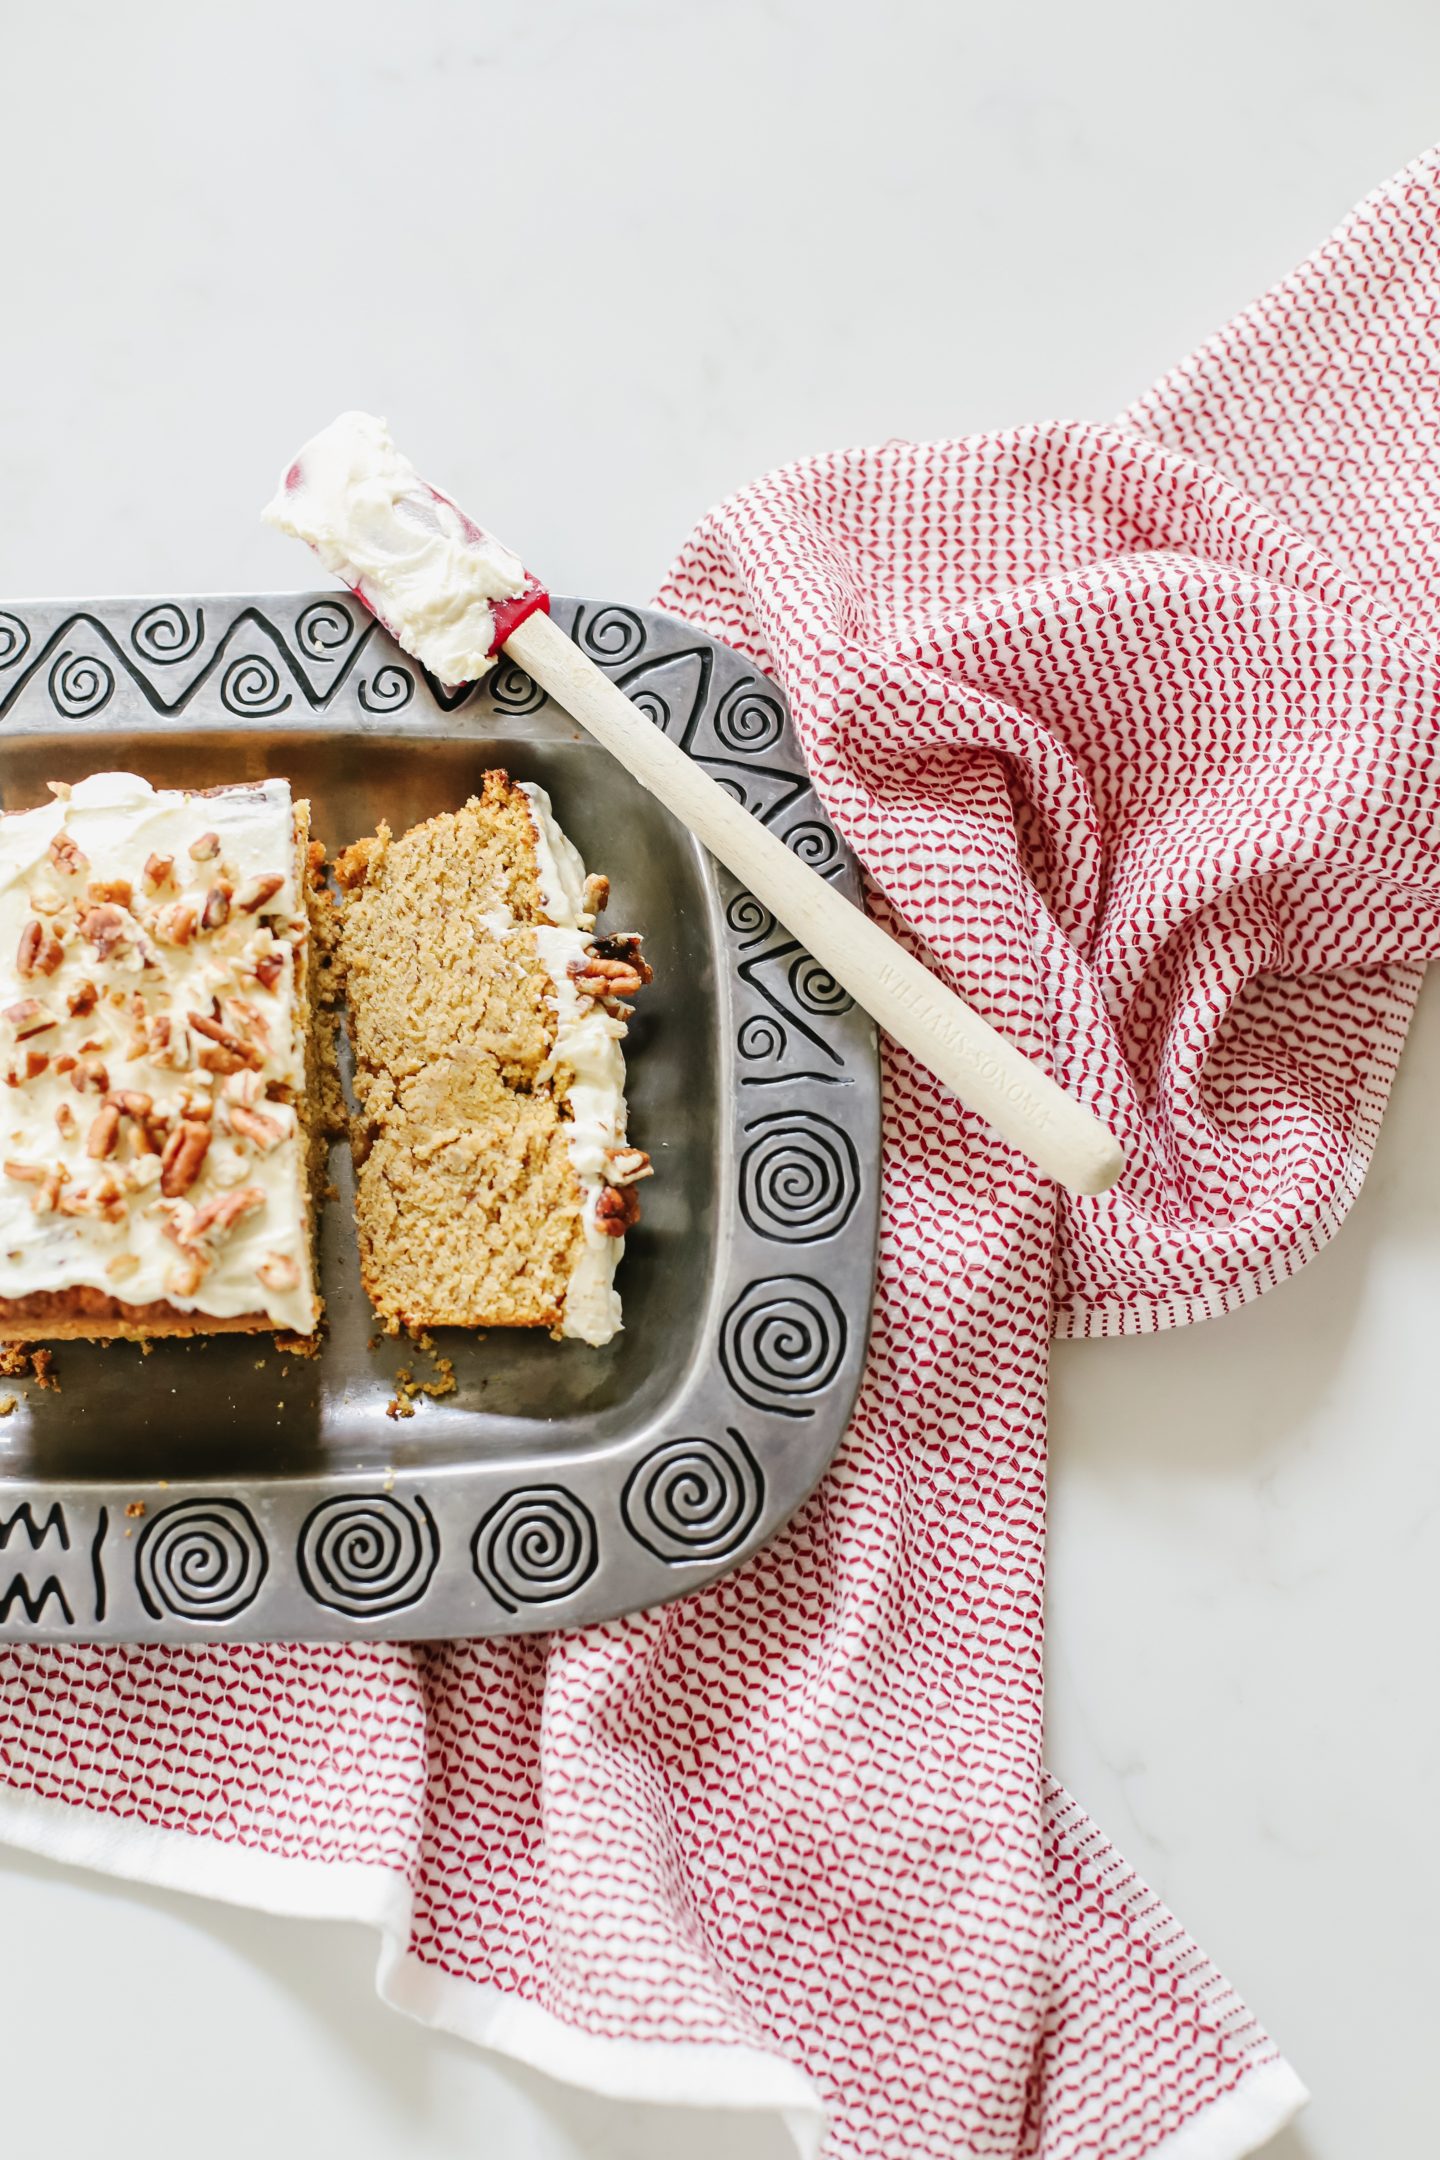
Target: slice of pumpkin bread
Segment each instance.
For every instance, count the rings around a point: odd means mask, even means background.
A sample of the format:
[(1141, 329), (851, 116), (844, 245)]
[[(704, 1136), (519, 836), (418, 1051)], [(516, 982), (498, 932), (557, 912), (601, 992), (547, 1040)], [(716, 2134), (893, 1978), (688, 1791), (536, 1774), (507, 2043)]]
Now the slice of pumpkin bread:
[(622, 1324), (613, 1274), (638, 1211), (634, 1183), (650, 1171), (649, 1158), (627, 1144), (623, 1054), (629, 996), (650, 979), (636, 939), (596, 939), (593, 921), (607, 894), (558, 827), (544, 791), (492, 770), (464, 809), (434, 817), (396, 838), (385, 825), (341, 854), (336, 869), (345, 894), (339, 945), (355, 1056), (357, 1209), (362, 1281), (386, 1328), (536, 1326), (599, 1345)]

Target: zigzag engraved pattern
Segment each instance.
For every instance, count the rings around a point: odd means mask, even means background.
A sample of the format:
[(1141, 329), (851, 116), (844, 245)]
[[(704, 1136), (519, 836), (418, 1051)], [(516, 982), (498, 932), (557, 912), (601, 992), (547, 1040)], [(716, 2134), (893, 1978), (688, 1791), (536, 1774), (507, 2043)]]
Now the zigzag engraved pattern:
[(1415, 539), (1440, 521), (1432, 416), (1440, 399), (1440, 157), (1405, 172), (1299, 271), (1112, 428), (1055, 426), (935, 445), (898, 443), (787, 467), (724, 505), (687, 546), (664, 596), (783, 681), (829, 812), (872, 867), (876, 917), (918, 944), (1027, 1050), (1047, 1056), (1120, 1127), (1134, 1166), (1121, 1196), (1068, 1208), (898, 1052), (886, 1053), (886, 1178), (880, 1292), (866, 1384), (840, 1471), (742, 1572), (678, 1603), (610, 1627), (506, 1642), (67, 1652), (31, 1645), (0, 1656), (5, 1778), (21, 1790), (284, 1855), (385, 1865), (415, 1885), (414, 1955), (456, 1981), (505, 1991), (600, 2039), (750, 2044), (800, 2063), (832, 2110), (828, 2160), (1141, 2160), (1164, 2141), (1232, 2148), (1206, 2114), (1275, 2053), (1232, 1990), (1040, 1768), (1045, 1385), (1049, 1328), (1122, 1333), (1225, 1312), (1304, 1263), (1342, 1218), (1367, 1156), (1420, 974), (1440, 943), (1437, 553)]

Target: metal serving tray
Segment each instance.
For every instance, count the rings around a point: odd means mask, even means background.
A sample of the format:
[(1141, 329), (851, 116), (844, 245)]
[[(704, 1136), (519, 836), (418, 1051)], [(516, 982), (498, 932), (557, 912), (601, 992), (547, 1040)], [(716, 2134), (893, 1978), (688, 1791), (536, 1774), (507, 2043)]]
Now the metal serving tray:
[[(395, 830), (463, 801), (488, 763), (544, 784), (589, 864), (611, 875), (610, 927), (642, 929), (655, 971), (627, 1043), (632, 1133), (657, 1163), (621, 1271), (626, 1331), (603, 1350), (520, 1331), (436, 1334), (459, 1388), (401, 1423), (386, 1415), (402, 1365), (426, 1375), (425, 1357), (378, 1334), (358, 1278), (348, 1148), (336, 1147), (321, 1245), (328, 1328), (318, 1359), (283, 1355), (266, 1336), (57, 1349), (60, 1393), (4, 1382), (24, 1399), (0, 1426), (0, 1640), (115, 1642), (480, 1636), (591, 1623), (683, 1594), (741, 1561), (783, 1524), (829, 1464), (859, 1387), (872, 1296), (878, 1207), (879, 1087), (873, 1028), (814, 960), (520, 670), (502, 664), (480, 688), (444, 693), (344, 596), (328, 594), (21, 604), (0, 609), (0, 788), (7, 811), (44, 799), (44, 781), (126, 767), (160, 784), (198, 786), (281, 773), (313, 801), (317, 831), (333, 849), (387, 819)], [(557, 600), (554, 617), (708, 771), (853, 898), (856, 870), (811, 793), (780, 692), (728, 650), (664, 615), (614, 605)]]

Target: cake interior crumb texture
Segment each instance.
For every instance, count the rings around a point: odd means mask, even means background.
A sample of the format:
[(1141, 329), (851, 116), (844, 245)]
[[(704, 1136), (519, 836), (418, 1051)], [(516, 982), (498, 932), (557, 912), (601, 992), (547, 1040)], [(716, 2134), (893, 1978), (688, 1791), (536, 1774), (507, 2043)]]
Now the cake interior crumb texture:
[(477, 797), (396, 837), (386, 827), (342, 853), (336, 869), (345, 892), (339, 945), (356, 1069), (357, 1216), (363, 1285), (385, 1326), (542, 1327), (598, 1344), (621, 1325), (613, 1278), (649, 1159), (626, 1141), (622, 1040), (630, 995), (649, 977), (634, 939), (596, 939), (593, 915), (606, 894), (555, 823), (545, 793), (489, 771)]
[(329, 901), (320, 888), (321, 849), (309, 839), (309, 807), (280, 779), (196, 792), (156, 790), (135, 774), (105, 773), (53, 791), (50, 804), (0, 817), (0, 1340), (129, 1337), (283, 1329), (306, 1335), (316, 1324), (313, 1182), (323, 1141), (315, 1116), (324, 1099), (322, 1028), (315, 1024), (315, 957)]

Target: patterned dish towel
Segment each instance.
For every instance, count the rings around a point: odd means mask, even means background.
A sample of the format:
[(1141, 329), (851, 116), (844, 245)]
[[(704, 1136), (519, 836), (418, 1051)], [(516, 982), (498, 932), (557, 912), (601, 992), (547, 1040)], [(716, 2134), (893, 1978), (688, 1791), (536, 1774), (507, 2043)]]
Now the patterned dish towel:
[(1232, 1991), (1041, 1767), (1041, 1608), (1049, 1335), (1140, 1331), (1223, 1314), (1298, 1268), (1339, 1224), (1361, 1181), (1425, 962), (1440, 946), (1437, 591), (1440, 575), (1440, 154), (1374, 195), (1319, 253), (1112, 426), (1067, 425), (842, 453), (774, 473), (719, 508), (690, 540), (661, 597), (784, 683), (820, 795), (871, 871), (873, 913), (1117, 1127), (1132, 1165), (1117, 1195), (1066, 1202), (898, 1052), (886, 1052), (885, 1214), (875, 1340), (853, 1429), (836, 1469), (789, 1529), (740, 1573), (670, 1608), (587, 1632), (503, 1643), (4, 1652), (0, 1662), (0, 1831), (34, 1850), (281, 1911), (371, 1919), (382, 1929), (381, 1991), (417, 2015), (605, 2094), (784, 2113), (802, 2155), (1227, 2160), (1265, 2141), (1304, 2092)]

